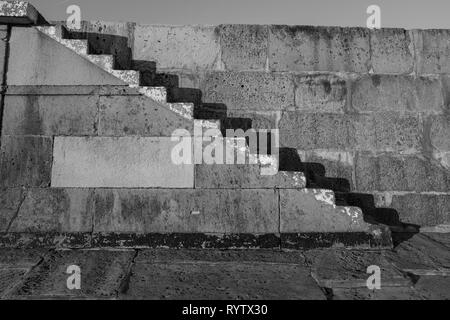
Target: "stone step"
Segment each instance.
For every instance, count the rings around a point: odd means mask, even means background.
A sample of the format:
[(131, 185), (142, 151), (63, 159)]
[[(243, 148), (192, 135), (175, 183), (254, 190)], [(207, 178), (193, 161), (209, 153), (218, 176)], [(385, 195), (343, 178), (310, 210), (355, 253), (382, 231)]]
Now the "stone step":
[(114, 67), (114, 56), (112, 55), (105, 55), (107, 54), (98, 55), (88, 54), (86, 57), (92, 62), (97, 65), (106, 70), (112, 70)]
[(109, 70), (110, 73), (125, 82), (129, 84), (130, 86), (137, 87), (140, 85), (140, 73), (139, 71), (131, 70)]

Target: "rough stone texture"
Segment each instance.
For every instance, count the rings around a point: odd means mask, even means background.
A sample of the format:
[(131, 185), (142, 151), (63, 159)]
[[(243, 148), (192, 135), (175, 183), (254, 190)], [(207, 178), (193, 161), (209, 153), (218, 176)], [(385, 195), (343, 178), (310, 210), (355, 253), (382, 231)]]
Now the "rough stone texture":
[(384, 28), (379, 30), (372, 30), (370, 34), (371, 59), (371, 63), (374, 73), (384, 74), (388, 73), (407, 74), (413, 72), (414, 65), (413, 46), (411, 36), (408, 31), (403, 29)]
[(17, 216), (13, 221), (9, 230), (11, 232), (28, 232), (32, 233), (55, 232), (70, 232), (74, 233), (83, 232), (88, 232), (92, 230), (92, 220), (93, 214), (92, 210), (93, 202), (93, 198), (92, 191), (85, 189), (63, 189), (48, 188), (44, 189), (29, 189), (24, 200), (19, 209)]
[(299, 111), (318, 112), (333, 112), (340, 113), (345, 112), (347, 100), (347, 84), (344, 79), (334, 75), (299, 75), (294, 78), (296, 87), (295, 90), (295, 102), (296, 106)]
[(450, 271), (450, 252), (447, 247), (438, 242), (435, 241), (423, 234), (416, 234), (397, 246), (393, 252), (388, 252), (385, 254), (386, 258), (398, 268), (405, 272), (419, 276), (426, 275), (439, 275), (446, 270), (447, 276)]
[(180, 69), (195, 70), (214, 69), (219, 60), (220, 55), (220, 36), (218, 28), (213, 26), (168, 26), (146, 25), (136, 25), (135, 30), (135, 39), (133, 53), (133, 60), (156, 61), (159, 70), (166, 69)]
[(434, 76), (416, 78), (412, 76), (386, 75), (369, 75), (358, 78), (352, 82), (352, 106), (355, 111), (364, 112), (394, 111), (399, 112), (443, 112), (445, 107), (440, 79)]
[(3, 121), (3, 134), (10, 135), (45, 135), (49, 136), (56, 135), (92, 135), (96, 134), (97, 113), (97, 108), (98, 97), (93, 95), (89, 96), (52, 95), (42, 96), (33, 95), (15, 96), (9, 95), (5, 97), (5, 103)]
[(195, 166), (195, 188), (266, 188), (270, 189), (275, 188), (304, 188), (306, 185), (306, 179), (303, 173), (299, 172), (289, 172), (283, 171), (271, 176), (265, 175), (261, 175), (261, 169), (260, 165), (238, 164), (208, 165), (204, 164)]
[(177, 190), (146, 190), (126, 189), (116, 190), (97, 190), (95, 198), (95, 213), (94, 232), (139, 233), (190, 233), (195, 232), (210, 233), (278, 233), (278, 197), (275, 191), (271, 190)]
[(395, 153), (385, 153), (377, 155), (369, 153), (358, 153), (356, 159), (355, 176), (356, 180), (357, 190), (364, 191), (431, 191), (438, 191), (445, 192), (450, 189), (450, 171), (435, 161), (426, 158), (419, 154), (402, 156)]
[(0, 232), (6, 232), (11, 222), (16, 215), (19, 209), (20, 205), (24, 197), (22, 189), (15, 188), (13, 189), (0, 189)]
[(447, 275), (446, 277), (442, 276), (421, 276), (418, 280), (414, 287), (417, 292), (425, 299), (430, 300), (450, 300), (450, 279)]
[(370, 290), (366, 288), (353, 288), (349, 289), (343, 288), (333, 289), (332, 297), (331, 300), (395, 300), (423, 300), (423, 296), (415, 290), (411, 286), (407, 287), (384, 287), (382, 286), (380, 290)]
[(269, 68), (273, 71), (338, 71), (361, 72), (368, 72), (369, 60), (369, 29), (358, 28), (319, 27), (303, 26), (282, 26), (270, 25), (269, 48)]
[(240, 71), (249, 70), (264, 70), (266, 66), (268, 49), (268, 26), (258, 25), (220, 25), (220, 32), (221, 58), (226, 70), (236, 70)]
[(0, 24), (18, 24), (29, 25), (46, 22), (36, 9), (30, 3), (23, 1), (0, 1)]
[(353, 207), (339, 207), (334, 205), (334, 192), (325, 190), (303, 189), (301, 190), (280, 190), (280, 220), (281, 232), (289, 233), (304, 232), (366, 232), (371, 233), (375, 226), (372, 226), (364, 222), (361, 209)]
[(448, 208), (450, 208), (450, 195), (446, 194), (437, 195), (429, 194), (422, 194), (410, 193), (412, 194), (396, 195), (392, 195), (392, 201), (387, 205), (390, 207), (398, 211), (400, 215), (401, 222), (417, 224), (423, 226), (433, 226), (441, 224), (450, 224), (450, 213)]
[(52, 174), (52, 187), (129, 187), (133, 188), (146, 187), (157, 187), (188, 188), (194, 186), (194, 166), (190, 164), (175, 165), (171, 160), (172, 149), (178, 142), (172, 142), (170, 138), (160, 137), (122, 137), (118, 138), (110, 137), (56, 137), (54, 143), (54, 150)]
[(10, 42), (10, 55), (8, 71), (8, 85), (124, 85), (125, 83), (102, 69), (93, 65), (91, 62), (39, 31), (33, 28), (25, 28), (13, 27)]
[(259, 300), (298, 299), (325, 299), (323, 293), (310, 276), (308, 268), (304, 265), (300, 259), (285, 259), (284, 254), (266, 252), (262, 253), (244, 252), (236, 254), (238, 258), (233, 254), (222, 254), (218, 256), (216, 252), (206, 252), (197, 256), (190, 254), (188, 260), (180, 261), (172, 256), (179, 256), (179, 252), (170, 255), (166, 252), (153, 254), (149, 260), (145, 251), (138, 256), (136, 263), (131, 270), (132, 274), (127, 291), (121, 297), (128, 299), (221, 299), (248, 299)]
[(328, 288), (367, 288), (366, 282), (370, 275), (367, 272), (367, 268), (374, 265), (380, 267), (381, 271), (381, 283), (382, 287), (402, 286), (407, 286), (411, 284), (410, 280), (402, 275), (384, 256), (382, 251), (367, 251), (327, 249), (325, 250), (313, 250), (305, 252), (307, 262), (311, 267), (313, 277), (318, 281), (319, 285)]
[(353, 138), (348, 131), (351, 126), (351, 117), (337, 114), (321, 113), (314, 114), (290, 112), (283, 112), (279, 125), (280, 131), (280, 145), (302, 150), (321, 149), (332, 149), (345, 150), (351, 147)]
[(415, 33), (416, 42), (415, 40), (416, 53), (418, 58), (417, 64), (418, 64), (417, 68), (419, 73), (423, 74), (438, 73), (450, 73), (450, 63), (448, 58), (450, 55), (450, 30), (417, 30)]
[(286, 74), (272, 74), (260, 72), (208, 72), (202, 80), (201, 88), (203, 95), (203, 101), (210, 103), (217, 103), (224, 104), (228, 110), (234, 109), (263, 111), (280, 111), (294, 106), (294, 86), (291, 76)]
[[(433, 240), (438, 242), (443, 245), (449, 248), (450, 250), (450, 233), (430, 232), (426, 232), (428, 233), (423, 233), (425, 236)], [(449, 225), (446, 225), (448, 230)]]
[(185, 129), (192, 133), (193, 127), (193, 122), (183, 118), (168, 109), (161, 106), (151, 99), (144, 96), (105, 96), (100, 98), (99, 107), (100, 111), (99, 118), (99, 135), (112, 136), (126, 136), (131, 135), (161, 137), (170, 137), (175, 130), (180, 129)]
[[(2, 78), (3, 80), (4, 72), (4, 65), (6, 54), (6, 43), (5, 41), (1, 41), (0, 44), (0, 75)], [(3, 39), (7, 39), (8, 35), (7, 28), (9, 28), (5, 25), (0, 25), (0, 38)]]
[(9, 136), (3, 135), (2, 138), (0, 160), (0, 185), (8, 187), (22, 186), (41, 187), (50, 186), (50, 181), (52, 158), (52, 139), (48, 137), (16, 136)]
[(34, 249), (29, 249), (25, 250), (21, 249), (0, 249), (0, 268), (4, 269), (11, 268), (30, 268), (34, 266), (39, 263), (41, 259), (47, 255), (47, 251), (42, 249), (38, 250)]
[(427, 121), (428, 126), (429, 125), (431, 144), (435, 149), (443, 151), (450, 151), (450, 115), (443, 116), (430, 116)]
[[(10, 296), (15, 299), (23, 299), (38, 298), (42, 299), (61, 298), (74, 298), (81, 299), (86, 298), (91, 299), (96, 298), (107, 299), (116, 297), (122, 282), (127, 274), (129, 266), (134, 255), (134, 251), (57, 251), (48, 257), (36, 268), (27, 276), (23, 284), (16, 289)], [(67, 268), (72, 265), (76, 265), (80, 267), (81, 271), (81, 290), (71, 290), (67, 288), (67, 280), (70, 274), (67, 274)]]

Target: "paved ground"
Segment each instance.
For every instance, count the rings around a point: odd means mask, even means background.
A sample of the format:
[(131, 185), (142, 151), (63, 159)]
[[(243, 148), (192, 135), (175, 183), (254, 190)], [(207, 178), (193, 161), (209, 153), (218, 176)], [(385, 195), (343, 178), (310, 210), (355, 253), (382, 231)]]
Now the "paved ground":
[[(393, 250), (372, 250), (321, 249), (305, 251), (281, 251), (259, 250), (237, 251), (202, 250), (152, 250), (148, 249), (130, 250), (34, 250), (0, 249), (0, 298), (6, 299), (198, 299), (450, 299), (450, 234), (418, 234), (403, 242)], [(381, 274), (381, 290), (369, 290), (366, 285), (368, 276), (367, 266), (379, 266)], [(68, 290), (67, 282), (76, 278), (67, 273), (67, 267), (77, 265), (81, 271), (81, 289)]]

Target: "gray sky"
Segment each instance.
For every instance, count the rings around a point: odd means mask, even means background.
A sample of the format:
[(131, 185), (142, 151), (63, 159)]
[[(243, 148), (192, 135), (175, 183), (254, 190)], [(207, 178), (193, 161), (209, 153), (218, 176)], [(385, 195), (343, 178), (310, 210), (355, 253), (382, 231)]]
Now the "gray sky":
[(450, 0), (28, 0), (49, 20), (66, 20), (66, 8), (73, 3), (80, 6), (83, 20), (126, 21), (131, 21), (148, 24), (219, 24), (224, 23), (267, 24), (316, 25), (365, 26), (367, 17), (366, 10), (369, 5), (376, 4), (381, 7), (381, 19), (382, 27), (424, 28), (441, 28), (450, 29)]

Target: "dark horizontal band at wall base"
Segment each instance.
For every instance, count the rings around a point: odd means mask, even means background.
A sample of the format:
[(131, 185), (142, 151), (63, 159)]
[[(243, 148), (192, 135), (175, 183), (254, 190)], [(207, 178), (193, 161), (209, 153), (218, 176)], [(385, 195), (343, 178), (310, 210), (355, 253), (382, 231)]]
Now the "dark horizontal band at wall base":
[(376, 238), (371, 234), (360, 232), (352, 233), (294, 233), (272, 234), (214, 234), (192, 233), (171, 233), (167, 234), (151, 233), (147, 234), (89, 233), (0, 233), (0, 248), (130, 248), (164, 248), (207, 249), (306, 249), (336, 247), (363, 248), (392, 248), (392, 242), (390, 237)]

